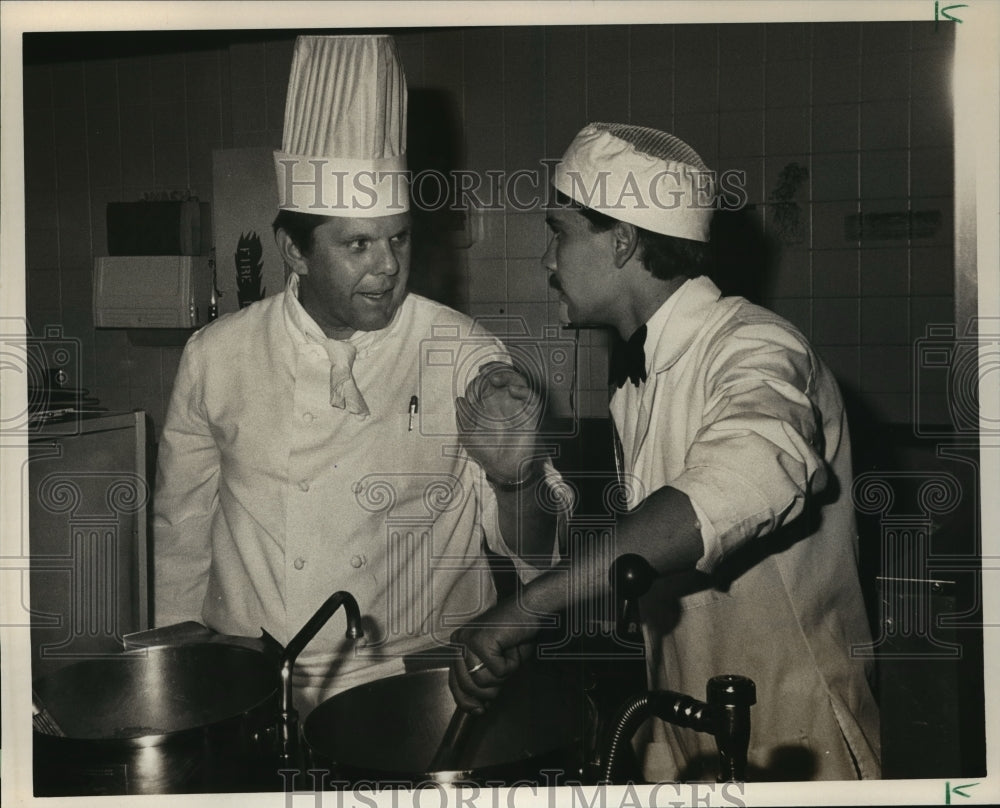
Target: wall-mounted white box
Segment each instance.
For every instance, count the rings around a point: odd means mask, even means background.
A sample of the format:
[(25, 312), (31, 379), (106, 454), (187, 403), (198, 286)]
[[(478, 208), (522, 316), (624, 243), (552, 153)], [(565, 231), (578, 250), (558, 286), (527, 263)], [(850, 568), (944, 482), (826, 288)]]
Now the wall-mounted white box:
[(213, 281), (208, 256), (122, 256), (100, 257), (95, 260), (94, 301), (94, 323), (97, 328), (196, 328), (207, 323)]

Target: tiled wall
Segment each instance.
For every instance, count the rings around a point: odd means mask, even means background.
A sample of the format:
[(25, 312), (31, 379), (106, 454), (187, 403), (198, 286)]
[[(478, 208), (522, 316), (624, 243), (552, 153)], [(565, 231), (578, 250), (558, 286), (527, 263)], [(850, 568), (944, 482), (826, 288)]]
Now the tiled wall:
[(100, 399), (102, 406), (113, 410), (146, 409), (159, 430), (180, 355), (180, 348), (132, 345), (125, 330), (94, 330), (92, 311), (93, 258), (107, 254), (106, 203), (136, 200), (151, 192), (190, 193), (211, 202), (212, 150), (235, 142), (227, 51), (215, 50), (26, 65), (24, 73), (25, 119), (27, 314), (35, 334), (50, 323), (62, 324), (65, 336), (80, 340), (83, 363), (76, 382)]
[[(751, 214), (780, 246), (763, 277), (753, 279), (761, 300), (799, 325), (829, 361), (855, 405), (877, 419), (898, 423), (910, 421), (913, 396), (913, 345), (929, 323), (953, 322), (952, 191), (950, 64), (954, 41), (952, 27), (918, 23), (490, 28), (400, 33), (397, 39), (417, 110), (419, 91), (432, 91), (455, 120), (445, 123), (460, 134), (456, 165), (480, 171), (538, 169), (540, 157), (557, 158), (580, 126), (591, 120), (616, 120), (668, 129), (691, 143), (711, 168), (744, 170)], [(109, 201), (138, 199), (146, 191), (191, 191), (211, 201), (211, 152), (215, 147), (279, 146), (292, 38), (287, 36), (196, 51), (30, 65), (25, 70), (28, 309), (34, 331), (55, 322), (84, 345), (81, 385), (93, 389), (108, 408), (146, 408), (159, 429), (181, 349), (133, 344), (124, 331), (94, 331), (90, 309), (92, 257), (105, 254), (104, 205)], [(485, 211), (469, 223), (478, 240), (454, 256), (458, 274), (451, 301), (472, 314), (521, 316), (536, 337), (557, 321), (555, 302), (538, 261), (547, 243), (542, 212), (508, 209)], [(577, 393), (571, 403), (581, 417), (606, 414), (606, 335), (600, 330), (565, 333), (577, 346)], [(940, 226), (931, 234), (882, 240), (851, 232), (848, 216), (912, 211), (939, 211)], [(776, 226), (782, 171), (792, 163), (809, 172), (792, 198), (798, 228)], [(571, 400), (563, 397), (556, 412), (567, 412)]]

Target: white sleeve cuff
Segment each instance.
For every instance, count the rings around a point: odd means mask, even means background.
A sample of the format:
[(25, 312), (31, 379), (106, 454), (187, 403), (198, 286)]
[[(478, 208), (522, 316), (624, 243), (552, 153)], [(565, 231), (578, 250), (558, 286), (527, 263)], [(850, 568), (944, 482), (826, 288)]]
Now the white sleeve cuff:
[(718, 534), (705, 512), (694, 500), (688, 497), (695, 514), (699, 526), (703, 544), (703, 555), (696, 564), (696, 570), (705, 573), (710, 573), (722, 558), (722, 550)]

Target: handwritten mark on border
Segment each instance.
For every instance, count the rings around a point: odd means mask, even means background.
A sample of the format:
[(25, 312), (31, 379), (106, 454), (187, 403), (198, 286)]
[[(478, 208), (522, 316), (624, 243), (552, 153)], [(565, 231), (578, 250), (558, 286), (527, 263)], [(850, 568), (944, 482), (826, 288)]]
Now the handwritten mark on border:
[(934, 6), (935, 12), (934, 11), (935, 27), (942, 17), (946, 20), (950, 22), (962, 23), (963, 21), (949, 13), (954, 10), (968, 7), (968, 4), (955, 4), (946, 6), (943, 8), (940, 7), (940, 0), (935, 0)]
[(945, 804), (950, 806), (952, 793), (968, 799), (972, 796), (964, 792), (963, 789), (968, 789), (978, 785), (978, 782), (974, 783), (964, 784), (957, 786), (951, 786), (950, 782), (946, 780), (945, 787)]

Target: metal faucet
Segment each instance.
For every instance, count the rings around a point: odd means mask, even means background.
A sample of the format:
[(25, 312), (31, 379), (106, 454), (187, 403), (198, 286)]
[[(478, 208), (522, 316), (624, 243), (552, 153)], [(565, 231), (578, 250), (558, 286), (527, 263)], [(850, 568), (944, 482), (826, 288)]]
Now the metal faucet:
[(292, 669), (298, 655), (333, 615), (342, 604), (344, 606), (347, 622), (346, 638), (355, 640), (363, 637), (360, 610), (354, 597), (346, 591), (338, 591), (329, 597), (310, 619), (289, 642), (282, 655), (281, 676), (281, 707), (279, 729), (279, 739), (282, 761), (289, 764), (297, 760), (298, 748), (298, 714), (293, 705)]
[(613, 783), (614, 766), (620, 749), (627, 743), (640, 725), (653, 715), (671, 724), (714, 735), (719, 757), (718, 782), (745, 781), (750, 732), (750, 707), (756, 702), (755, 685), (750, 678), (733, 675), (711, 677), (707, 685), (707, 703), (683, 694), (666, 690), (645, 692), (634, 697), (621, 707), (611, 726), (603, 762), (603, 783)]
[[(637, 695), (623, 705), (611, 725), (603, 761), (603, 782), (612, 783), (612, 775), (618, 752), (646, 719), (653, 715), (669, 723), (714, 735), (719, 756), (719, 782), (745, 780), (750, 733), (750, 707), (756, 703), (755, 684), (750, 678), (734, 675), (711, 677), (707, 684), (707, 701), (703, 702), (686, 695), (670, 691), (650, 691)], [(637, 599), (649, 589), (656, 577), (655, 571), (643, 557), (635, 554), (627, 554), (616, 559), (609, 572), (610, 583), (617, 597), (619, 633), (625, 635), (638, 632)]]

